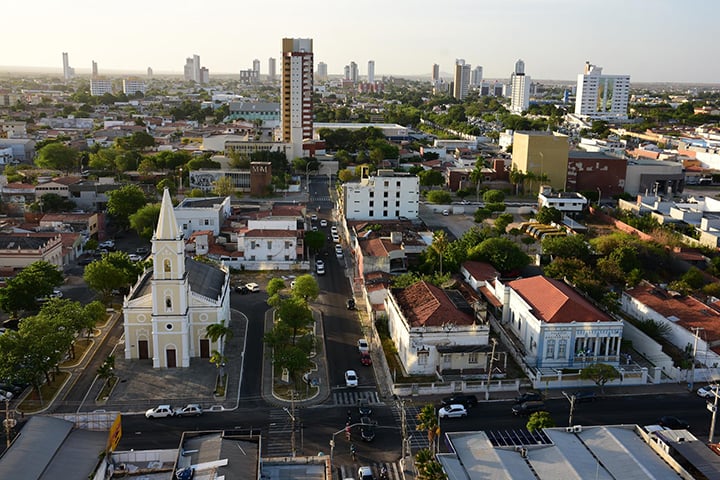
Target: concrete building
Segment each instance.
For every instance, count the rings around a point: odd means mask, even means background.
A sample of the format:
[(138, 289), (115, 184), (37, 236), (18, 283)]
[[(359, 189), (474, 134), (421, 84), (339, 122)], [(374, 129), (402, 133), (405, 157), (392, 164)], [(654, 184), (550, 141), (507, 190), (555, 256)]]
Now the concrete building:
[(0, 138), (0, 150), (11, 149), (11, 158), (7, 159), (10, 163), (27, 162), (33, 160), (36, 152), (35, 149), (36, 142), (34, 140), (26, 138)]
[(541, 209), (544, 207), (553, 208), (570, 217), (574, 217), (580, 214), (587, 208), (588, 200), (582, 194), (575, 192), (553, 192), (549, 186), (542, 186), (538, 198), (538, 208)]
[(627, 162), (625, 158), (613, 156), (600, 152), (573, 151), (569, 152), (567, 175), (566, 190), (570, 192), (583, 192), (598, 191), (601, 198), (610, 198), (615, 195), (622, 194), (625, 190)]
[(69, 61), (69, 57), (67, 52), (62, 52), (63, 68), (63, 77), (65, 81), (71, 80), (75, 75), (75, 69), (70, 66)]
[(90, 81), (90, 92), (91, 96), (101, 96), (107, 93), (112, 94), (113, 92), (113, 81), (109, 79), (103, 78), (92, 78)]
[(123, 301), (124, 319), (125, 359), (152, 359), (154, 368), (189, 367), (191, 358), (202, 358), (209, 359), (213, 350), (223, 351), (219, 344), (215, 345), (207, 336), (207, 326), (223, 322), (228, 325), (230, 321), (230, 274), (227, 268), (217, 268), (208, 264), (195, 261), (185, 255), (185, 244), (182, 233), (178, 227), (169, 193), (166, 189), (163, 195), (158, 225), (152, 240), (152, 253), (153, 267), (142, 274)]
[(136, 78), (128, 78), (123, 80), (123, 92), (127, 95), (133, 95), (139, 92), (144, 95), (146, 92), (146, 85), (144, 81)]
[(550, 184), (552, 188), (558, 191), (566, 190), (569, 145), (567, 136), (550, 132), (541, 132), (537, 131), (527, 132), (516, 132), (513, 136), (512, 169), (533, 174), (541, 179), (541, 183)]
[(231, 201), (231, 196), (226, 197), (186, 198), (174, 208), (174, 213), (179, 227), (184, 237), (188, 239), (193, 232), (202, 230), (211, 231), (215, 237), (220, 234), (220, 229), (227, 218), (232, 214)]
[(191, 57), (186, 58), (186, 63), (184, 67), (184, 76), (185, 80), (189, 81), (193, 81), (197, 83), (203, 83), (202, 72), (202, 68), (200, 63), (200, 59), (199, 55), (194, 55)]
[(91, 67), (91, 76), (93, 77), (97, 77), (98, 75), (98, 64), (93, 59)]
[(454, 75), (453, 97), (460, 100), (464, 99), (468, 93), (470, 84), (471, 64), (466, 64), (463, 59), (456, 60)]
[(477, 66), (472, 70), (470, 86), (474, 88), (478, 88), (482, 85), (483, 75), (483, 66)]
[(440, 66), (437, 64), (433, 64), (431, 74), (431, 83), (435, 86), (437, 85), (440, 80)]
[(271, 56), (268, 60), (268, 81), (274, 83), (276, 80), (276, 59), (272, 57)]
[(39, 236), (24, 234), (4, 234), (0, 235), (0, 268), (5, 270), (20, 269), (24, 268), (37, 261), (46, 261), (58, 267), (62, 270), (63, 264), (63, 252), (62, 237), (58, 232), (53, 234)]
[(531, 81), (530, 77), (525, 74), (525, 65), (523, 60), (518, 60), (515, 66), (515, 70), (511, 78), (511, 102), (510, 111), (513, 113), (519, 114), (527, 110), (529, 106), (530, 88)]
[(627, 161), (625, 185), (624, 190), (631, 195), (644, 194), (666, 195), (669, 194), (682, 193), (685, 185), (685, 174), (683, 170), (683, 166), (681, 162), (655, 160), (639, 158)]
[(254, 59), (252, 65), (252, 70), (257, 73), (258, 78), (260, 74), (260, 60), (258, 59)]
[(282, 42), (283, 58), (283, 69), (281, 87), (281, 104), (282, 142), (292, 144), (292, 157), (303, 157), (307, 155), (304, 148), (304, 142), (312, 140), (313, 130), (313, 103), (312, 99), (313, 85), (313, 52), (312, 39), (283, 38)]
[(324, 82), (328, 80), (328, 77), (327, 64), (323, 62), (319, 62), (317, 66), (317, 71), (316, 75), (319, 82)]
[(384, 220), (404, 218), (414, 219), (418, 218), (419, 201), (419, 178), (412, 174), (395, 172), (391, 170), (378, 170), (376, 176), (364, 177), (358, 182), (348, 182), (343, 185), (341, 204), (343, 215), (346, 220)]
[(577, 77), (577, 89), (575, 113), (579, 117), (590, 120), (622, 121), (628, 119), (628, 104), (630, 93), (630, 75), (603, 75), (601, 67), (586, 62), (584, 72)]
[(268, 102), (243, 101), (241, 102), (229, 102), (229, 120), (243, 119), (249, 122), (256, 120), (262, 120), (263, 122), (270, 122), (279, 123), (281, 107), (280, 103)]
[(371, 84), (375, 82), (375, 62), (374, 60), (370, 60), (369, 62), (368, 60), (368, 66), (367, 75), (368, 83), (372, 83)]

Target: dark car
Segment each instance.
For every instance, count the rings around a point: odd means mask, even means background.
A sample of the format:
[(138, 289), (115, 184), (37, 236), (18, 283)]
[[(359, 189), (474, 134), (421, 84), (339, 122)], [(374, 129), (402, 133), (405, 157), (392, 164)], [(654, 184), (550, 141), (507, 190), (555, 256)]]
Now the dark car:
[(687, 430), (690, 428), (689, 424), (685, 421), (674, 416), (664, 416), (659, 419), (659, 424), (660, 426), (675, 430)]
[(355, 309), (355, 300), (352, 298), (348, 298), (346, 302), (346, 305), (348, 310), (352, 310)]
[(375, 436), (375, 423), (368, 417), (361, 417), (361, 436), (362, 440), (366, 441), (370, 441), (374, 440)]
[(372, 365), (372, 360), (371, 356), (367, 353), (362, 353), (360, 357), (361, 364), (364, 366), (368, 366)]
[(245, 284), (237, 284), (234, 288), (236, 293), (245, 294), (249, 293), (249, 290)]
[(536, 412), (541, 411), (545, 409), (545, 404), (541, 401), (525, 401), (527, 402), (515, 404), (512, 408), (513, 415), (522, 416), (526, 416)]
[(372, 409), (367, 399), (363, 399), (359, 401), (358, 406), (358, 410), (361, 417), (366, 417), (372, 414)]
[(468, 408), (477, 406), (478, 401), (476, 396), (471, 394), (456, 394), (442, 399), (441, 404), (442, 406), (446, 406), (456, 404), (460, 404)]
[(597, 396), (595, 392), (590, 390), (585, 391), (579, 391), (574, 393), (573, 395), (575, 399), (575, 403), (593, 402), (597, 400)]
[(530, 401), (542, 401), (542, 395), (537, 392), (526, 392), (516, 397), (515, 402), (519, 404)]

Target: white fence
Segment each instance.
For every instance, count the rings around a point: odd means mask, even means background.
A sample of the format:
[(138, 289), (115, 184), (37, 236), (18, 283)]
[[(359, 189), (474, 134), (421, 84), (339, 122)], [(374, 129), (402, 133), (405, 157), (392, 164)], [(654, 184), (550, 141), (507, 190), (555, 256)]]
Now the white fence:
[(257, 271), (292, 271), (305, 272), (310, 270), (310, 262), (306, 261), (301, 262), (295, 261), (256, 261), (234, 260), (223, 260), (223, 263), (230, 268), (238, 270)]

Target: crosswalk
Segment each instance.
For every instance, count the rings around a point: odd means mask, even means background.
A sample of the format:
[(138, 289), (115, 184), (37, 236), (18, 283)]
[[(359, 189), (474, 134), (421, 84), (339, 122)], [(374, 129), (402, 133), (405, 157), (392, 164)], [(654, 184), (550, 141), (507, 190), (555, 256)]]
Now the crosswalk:
[(328, 195), (312, 195), (310, 199), (311, 202), (332, 202), (332, 198)]
[[(418, 431), (416, 428), (418, 423), (417, 416), (421, 409), (420, 407), (413, 405), (406, 405), (405, 407), (407, 427), (407, 433), (410, 443), (410, 447), (413, 452), (416, 452), (417, 450), (429, 448), (429, 442), (426, 431)], [(398, 425), (401, 425), (401, 411), (399, 407), (393, 408), (393, 415), (395, 418)]]
[(269, 425), (268, 438), (265, 444), (267, 453), (266, 456), (292, 456), (292, 421), (288, 414), (283, 409), (274, 409), (270, 411), (269, 420)]
[(381, 473), (383, 466), (387, 469), (387, 480), (400, 480), (404, 478), (402, 471), (402, 468), (399, 462), (389, 463), (376, 462), (371, 464), (361, 463), (356, 463), (353, 465), (340, 465), (337, 469), (340, 480), (349, 479), (354, 479), (358, 478), (358, 471), (360, 467), (367, 466), (372, 470), (374, 479), (381, 479)]
[(355, 391), (333, 391), (333, 401), (335, 405), (341, 405), (356, 406), (360, 400), (366, 400), (371, 404), (380, 404), (382, 403), (376, 390), (368, 390), (366, 391), (359, 390)]

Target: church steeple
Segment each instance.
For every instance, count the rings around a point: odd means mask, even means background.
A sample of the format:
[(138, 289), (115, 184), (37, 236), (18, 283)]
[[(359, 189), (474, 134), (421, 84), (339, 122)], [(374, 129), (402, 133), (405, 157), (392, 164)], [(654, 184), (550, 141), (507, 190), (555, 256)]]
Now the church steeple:
[(154, 240), (175, 240), (180, 238), (180, 233), (174, 212), (169, 190), (165, 187), (163, 194), (157, 227)]

